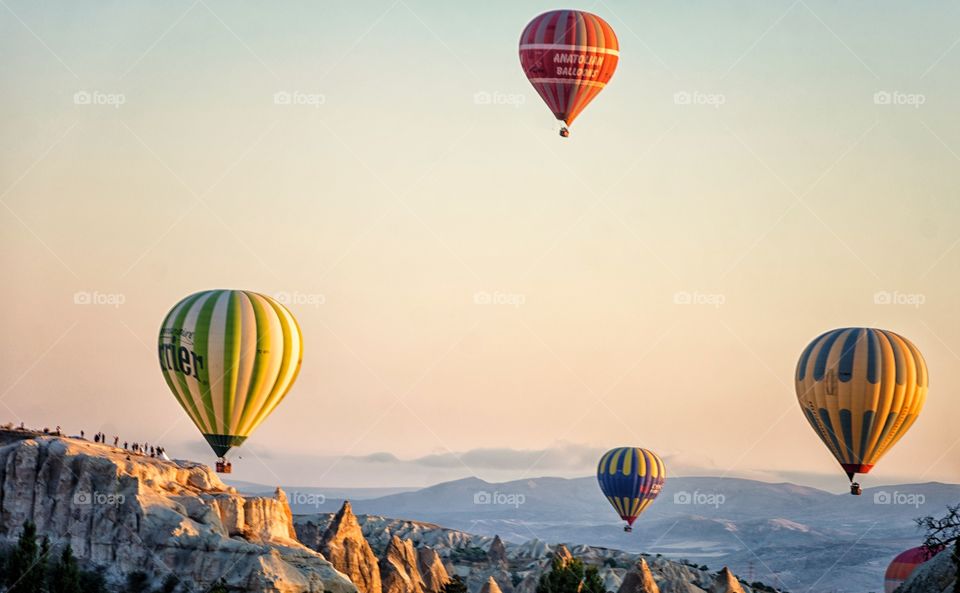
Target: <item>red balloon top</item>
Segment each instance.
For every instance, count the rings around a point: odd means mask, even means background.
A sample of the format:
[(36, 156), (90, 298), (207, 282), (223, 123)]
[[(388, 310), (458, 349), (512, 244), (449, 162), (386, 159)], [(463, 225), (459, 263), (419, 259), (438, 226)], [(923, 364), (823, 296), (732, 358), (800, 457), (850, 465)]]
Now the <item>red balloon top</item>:
[(885, 575), (885, 589), (886, 593), (891, 593), (910, 576), (917, 566), (924, 563), (932, 557), (929, 551), (923, 547), (916, 547), (907, 550), (897, 555), (890, 564), (887, 569)]

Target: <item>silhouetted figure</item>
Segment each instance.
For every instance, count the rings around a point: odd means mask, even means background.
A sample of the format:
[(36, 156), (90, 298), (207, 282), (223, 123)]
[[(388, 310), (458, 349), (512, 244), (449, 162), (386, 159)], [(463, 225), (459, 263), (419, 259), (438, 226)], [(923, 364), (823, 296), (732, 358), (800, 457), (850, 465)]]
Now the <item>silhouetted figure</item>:
[(118, 436), (114, 436), (113, 442), (113, 446), (116, 447), (118, 446), (119, 438)]
[(128, 450), (128, 442), (125, 441), (123, 444), (123, 448), (124, 450)]
[(82, 429), (80, 432), (80, 438), (83, 439), (85, 438), (85, 433)]

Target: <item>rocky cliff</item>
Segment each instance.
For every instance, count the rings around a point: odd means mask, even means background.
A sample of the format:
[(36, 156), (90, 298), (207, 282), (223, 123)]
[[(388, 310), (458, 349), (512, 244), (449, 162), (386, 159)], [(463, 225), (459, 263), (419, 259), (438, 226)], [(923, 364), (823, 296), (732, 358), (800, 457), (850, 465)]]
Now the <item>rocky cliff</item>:
[(953, 556), (955, 548), (951, 548), (938, 554), (917, 568), (899, 588), (897, 593), (953, 593), (958, 576)]
[(483, 585), (479, 593), (502, 593), (501, 589), (493, 577), (489, 577), (487, 581)]
[(489, 559), (492, 564), (507, 564), (507, 554), (505, 546), (499, 535), (496, 535), (491, 543), (487, 553)]
[[(356, 515), (364, 537), (382, 558), (380, 565), (385, 593), (413, 593), (418, 576), (421, 589), (429, 586), (425, 572), (414, 560), (413, 549), (428, 549), (439, 557), (449, 574), (456, 574), (464, 579), (471, 593), (478, 593), (493, 580), (502, 593), (535, 593), (539, 577), (549, 569), (555, 556), (564, 559), (577, 558), (589, 565), (596, 566), (607, 591), (617, 591), (621, 586), (636, 587), (631, 593), (646, 593), (640, 585), (662, 593), (705, 593), (716, 587), (717, 573), (685, 563), (612, 549), (578, 545), (551, 544), (535, 539), (519, 544), (504, 541), (497, 537), (480, 536), (441, 527), (434, 524), (368, 515)], [(295, 516), (295, 526), (300, 540), (312, 546), (335, 517), (331, 514)], [(727, 570), (737, 588), (729, 588), (730, 592), (752, 593), (751, 588), (744, 586)], [(395, 575), (388, 586), (388, 572)], [(417, 569), (412, 576), (411, 565)]]
[(442, 560), (435, 550), (427, 547), (422, 547), (417, 549), (417, 563), (420, 574), (424, 583), (424, 589), (426, 593), (439, 593), (450, 578)]
[(169, 461), (127, 454), (123, 450), (82, 440), (39, 435), (18, 431), (0, 431), (0, 541), (14, 542), (26, 520), (35, 523), (39, 534), (48, 537), (54, 546), (71, 545), (76, 556), (85, 564), (102, 566), (109, 583), (120, 584), (131, 571), (144, 571), (156, 584), (173, 573), (188, 590), (202, 591), (222, 577), (230, 587), (255, 593), (357, 593), (354, 585), (325, 559), (296, 540), (290, 510), (282, 490), (273, 497), (245, 497), (223, 484), (207, 466), (183, 461)]
[(625, 575), (619, 588), (616, 593), (661, 593), (645, 559), (641, 558), (637, 565)]
[(417, 552), (410, 540), (402, 540), (394, 534), (381, 561), (380, 566), (383, 588), (383, 593), (424, 593), (425, 585), (420, 573), (417, 560)]
[(335, 568), (346, 575), (357, 587), (359, 593), (382, 593), (381, 576), (377, 558), (363, 535), (349, 502), (345, 502), (315, 546)]
[(744, 593), (744, 589), (737, 579), (727, 567), (724, 567), (716, 576), (709, 590), (709, 593)]

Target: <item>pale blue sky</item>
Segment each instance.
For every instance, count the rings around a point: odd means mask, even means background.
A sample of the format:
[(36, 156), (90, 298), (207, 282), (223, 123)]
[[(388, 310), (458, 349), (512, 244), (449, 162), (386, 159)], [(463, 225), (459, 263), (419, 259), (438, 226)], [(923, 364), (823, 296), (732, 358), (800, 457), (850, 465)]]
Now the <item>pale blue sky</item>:
[[(791, 377), (798, 352), (818, 333), (835, 326), (875, 325), (909, 336), (926, 355), (933, 379), (926, 411), (908, 435), (868, 479), (960, 480), (956, 427), (960, 355), (958, 202), (960, 6), (938, 2), (601, 2), (580, 6), (606, 18), (620, 35), (621, 63), (612, 83), (578, 120), (568, 141), (558, 139), (552, 117), (521, 74), (515, 45), (521, 29), (549, 3), (357, 2), (107, 2), (90, 4), (4, 0), (0, 8), (0, 261), (7, 279), (2, 318), (6, 338), (0, 346), (0, 417), (170, 443), (199, 458), (199, 436), (165, 388), (152, 346), (161, 318), (180, 297), (207, 287), (240, 288), (302, 297), (290, 306), (305, 332), (304, 370), (288, 399), (255, 434), (236, 478), (291, 483), (302, 473), (330, 485), (370, 485), (369, 470), (336, 459), (387, 451), (401, 458), (496, 447), (530, 450), (640, 445), (717, 473), (835, 472), (835, 463), (800, 415)], [(76, 292), (123, 296), (119, 307), (73, 304)], [(259, 450), (263, 456), (308, 455), (318, 459), (298, 469), (250, 456)], [(388, 479), (423, 484), (437, 476), (413, 468)], [(318, 105), (275, 105), (277, 92), (295, 92)], [(475, 304), (476, 294), (499, 294), (521, 306)], [(885, 291), (901, 302), (923, 300), (921, 306), (874, 304), (874, 294)], [(678, 293), (702, 301), (723, 301), (720, 306), (675, 304)], [(533, 465), (531, 473), (577, 473), (581, 469)], [(478, 91), (498, 98), (490, 105), (475, 102)], [(90, 93), (92, 105), (74, 103), (77, 92)]]

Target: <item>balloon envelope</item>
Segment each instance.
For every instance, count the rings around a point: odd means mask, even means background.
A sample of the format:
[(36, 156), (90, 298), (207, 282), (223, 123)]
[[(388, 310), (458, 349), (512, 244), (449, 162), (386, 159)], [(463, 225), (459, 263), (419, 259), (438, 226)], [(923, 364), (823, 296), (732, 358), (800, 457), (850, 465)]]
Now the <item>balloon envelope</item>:
[(621, 447), (610, 450), (601, 457), (597, 471), (598, 482), (602, 491), (621, 518), (631, 525), (642, 512), (650, 505), (660, 492), (666, 478), (665, 466), (657, 455), (646, 449), (630, 447)]
[(917, 566), (921, 565), (932, 557), (931, 552), (921, 546), (904, 551), (895, 557), (886, 570), (884, 583), (885, 593), (893, 593), (910, 575), (915, 570)]
[(581, 112), (609, 82), (617, 66), (619, 55), (618, 40), (611, 26), (601, 18), (588, 12), (573, 10), (554, 10), (537, 16), (525, 28), (520, 38), (519, 51), (521, 65), (528, 79), (558, 120), (571, 124)]
[(795, 385), (798, 401), (808, 422), (838, 461), (851, 479), (855, 473), (867, 473), (877, 462), (907, 431), (916, 420), (926, 399), (928, 380), (926, 363), (914, 344), (902, 336), (886, 330), (867, 328), (843, 328), (826, 332), (812, 341), (802, 353), (797, 367)]
[(302, 341), (299, 326), (291, 313), (273, 298), (253, 292), (236, 290), (211, 290), (194, 294), (183, 299), (168, 313), (161, 326), (158, 344), (159, 363), (168, 387), (217, 455), (222, 458), (230, 448), (242, 444), (255, 428), (275, 409), (295, 381), (301, 365)]

